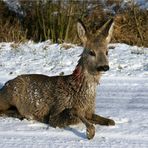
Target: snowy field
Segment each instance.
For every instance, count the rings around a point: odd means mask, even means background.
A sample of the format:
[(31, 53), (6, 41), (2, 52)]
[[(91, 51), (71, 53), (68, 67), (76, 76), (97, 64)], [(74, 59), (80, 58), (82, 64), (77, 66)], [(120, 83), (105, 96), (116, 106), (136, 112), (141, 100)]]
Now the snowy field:
[[(98, 86), (97, 92), (96, 113), (97, 113), (103, 116), (113, 118), (116, 122), (116, 126), (112, 127), (108, 127), (96, 125), (96, 134), (93, 140), (86, 139), (85, 132), (86, 127), (82, 124), (69, 127), (65, 129), (53, 128), (47, 125), (33, 121), (29, 121), (25, 120), (21, 121), (18, 119), (0, 117), (0, 148), (73, 148), (89, 148), (93, 147), (100, 148), (148, 148), (148, 73), (148, 48), (141, 48), (124, 44), (110, 44), (109, 49), (110, 71), (106, 72), (102, 78), (100, 86)], [(6, 43), (0, 43), (0, 86), (1, 88), (6, 81), (24, 73), (40, 73), (48, 75), (70, 74), (74, 69), (81, 53), (83, 49), (80, 47), (73, 45), (68, 45), (72, 48), (67, 49), (63, 48), (67, 45), (51, 44), (49, 40), (45, 42), (36, 44), (32, 42), (22, 44)]]

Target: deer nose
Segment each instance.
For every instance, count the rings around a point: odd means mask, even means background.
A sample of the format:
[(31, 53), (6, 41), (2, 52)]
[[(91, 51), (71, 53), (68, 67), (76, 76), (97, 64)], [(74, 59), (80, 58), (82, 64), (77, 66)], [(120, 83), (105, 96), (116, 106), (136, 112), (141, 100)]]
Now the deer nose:
[(108, 71), (109, 70), (109, 66), (107, 65), (103, 65), (105, 66), (101, 66), (97, 67), (97, 71)]

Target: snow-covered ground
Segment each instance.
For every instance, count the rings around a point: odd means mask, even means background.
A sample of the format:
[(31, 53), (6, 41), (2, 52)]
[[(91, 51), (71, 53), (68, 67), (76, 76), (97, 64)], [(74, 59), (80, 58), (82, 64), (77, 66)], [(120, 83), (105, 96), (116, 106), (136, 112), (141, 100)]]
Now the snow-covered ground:
[[(101, 147), (110, 148), (148, 148), (148, 117), (147, 119), (148, 111), (148, 48), (142, 48), (134, 46), (130, 46), (125, 44), (110, 44), (109, 49), (110, 71), (106, 72), (102, 78), (101, 83), (97, 90), (96, 112), (101, 115), (112, 118), (116, 121), (116, 126), (112, 127), (108, 127), (96, 125), (96, 134), (93, 140), (87, 140), (85, 134), (85, 126), (81, 124), (69, 127), (65, 129), (53, 128), (41, 123), (25, 120), (21, 121), (18, 119), (0, 117), (0, 148), (43, 148), (41, 147), (50, 148), (67, 148), (92, 147), (103, 148)], [(70, 49), (65, 49), (65, 45), (51, 44), (50, 41), (40, 43), (36, 44), (32, 42), (22, 44), (8, 43), (0, 43), (0, 86), (2, 86), (6, 81), (24, 73), (40, 73), (48, 75), (70, 74), (74, 69), (81, 53), (83, 49), (72, 44)]]

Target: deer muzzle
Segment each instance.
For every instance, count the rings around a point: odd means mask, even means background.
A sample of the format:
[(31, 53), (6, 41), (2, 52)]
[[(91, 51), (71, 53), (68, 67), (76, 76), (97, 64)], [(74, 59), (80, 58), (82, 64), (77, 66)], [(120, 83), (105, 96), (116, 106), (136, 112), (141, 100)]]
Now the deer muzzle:
[(97, 71), (108, 71), (109, 70), (109, 66), (107, 65), (103, 65), (105, 66), (99, 66), (97, 67)]

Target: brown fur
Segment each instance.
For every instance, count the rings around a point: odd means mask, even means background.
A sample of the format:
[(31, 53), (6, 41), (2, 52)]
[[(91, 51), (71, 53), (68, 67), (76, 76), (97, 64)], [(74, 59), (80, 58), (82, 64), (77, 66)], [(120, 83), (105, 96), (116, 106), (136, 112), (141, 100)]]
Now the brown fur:
[(83, 52), (76, 68), (71, 75), (63, 76), (57, 76), (51, 77), (43, 75), (33, 74), (21, 75), (12, 80), (8, 81), (3, 87), (0, 91), (0, 111), (4, 113), (12, 115), (13, 111), (9, 111), (11, 107), (15, 107), (19, 113), (21, 117), (24, 117), (28, 119), (32, 119), (47, 123), (54, 127), (65, 127), (69, 125), (76, 124), (82, 122), (86, 125), (87, 131), (87, 138), (92, 139), (95, 134), (95, 128), (93, 124), (108, 125), (114, 125), (115, 123), (113, 120), (102, 117), (95, 114), (95, 106), (96, 88), (100, 78), (102, 71), (108, 70), (107, 45), (110, 39), (113, 24), (113, 20), (111, 19), (94, 35), (90, 35), (85, 28), (83, 24), (79, 22), (77, 25), (78, 34), (80, 38), (84, 45), (85, 50)]

